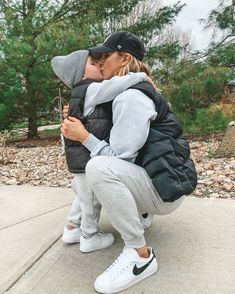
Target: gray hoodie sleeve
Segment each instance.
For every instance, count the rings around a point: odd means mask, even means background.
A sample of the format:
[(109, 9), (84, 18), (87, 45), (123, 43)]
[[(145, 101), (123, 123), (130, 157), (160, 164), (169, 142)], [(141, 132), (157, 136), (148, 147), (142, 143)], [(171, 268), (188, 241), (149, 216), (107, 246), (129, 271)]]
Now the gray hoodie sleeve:
[(96, 106), (103, 103), (111, 101), (117, 96), (130, 87), (143, 81), (147, 81), (148, 77), (144, 72), (134, 73), (130, 73), (122, 77), (116, 76), (109, 80), (105, 80), (100, 83), (96, 82), (92, 83), (88, 88), (86, 94), (83, 114), (86, 116), (92, 113)]
[(139, 90), (133, 89), (128, 89), (115, 98), (113, 104), (113, 126), (110, 135), (110, 144), (103, 140), (101, 141), (93, 135), (91, 133), (83, 143), (83, 144), (91, 153), (91, 157), (103, 155), (104, 156), (114, 156), (132, 162), (134, 162), (138, 154), (138, 150), (142, 148), (147, 139), (151, 121), (157, 117), (157, 113), (153, 101)]

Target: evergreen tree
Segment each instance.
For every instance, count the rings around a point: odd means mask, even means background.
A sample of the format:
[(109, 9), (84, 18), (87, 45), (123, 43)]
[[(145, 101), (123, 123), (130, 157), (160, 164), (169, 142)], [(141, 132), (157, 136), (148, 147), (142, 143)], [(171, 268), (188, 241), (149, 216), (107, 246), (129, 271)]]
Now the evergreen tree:
[(66, 54), (72, 51), (89, 47), (95, 45), (100, 42), (104, 35), (103, 25), (104, 21), (113, 18), (119, 19), (129, 12), (138, 1), (136, 0), (129, 0), (124, 2), (115, 0), (114, 1), (102, 0), (91, 1), (81, 0), (60, 0), (56, 1), (50, 0), (0, 0), (0, 84), (1, 88), (0, 105), (0, 118), (1, 122), (0, 127), (4, 128), (18, 118), (27, 118), (28, 124), (28, 137), (38, 137), (37, 122), (40, 112), (44, 111), (47, 104), (55, 95), (53, 79), (54, 76), (50, 67), (50, 61), (53, 56), (61, 54)]
[(233, 36), (235, 35), (235, 0), (220, 0), (217, 8), (210, 11), (208, 18), (204, 20), (205, 24), (205, 28), (210, 28), (212, 27), (214, 29), (215, 33), (219, 30), (223, 32), (224, 36), (224, 37)]
[[(55, 81), (55, 76), (51, 70), (50, 61), (53, 56), (67, 54), (75, 50), (92, 47), (101, 43), (111, 32), (119, 30), (129, 30), (136, 34), (143, 39), (148, 50), (147, 61), (155, 60), (160, 49), (155, 39), (167, 25), (172, 24), (176, 17), (183, 7), (179, 2), (172, 6), (156, 6), (153, 0), (135, 0), (119, 1), (97, 0), (93, 1), (79, 0), (0, 0), (0, 85), (1, 89), (0, 104), (0, 128), (4, 129), (18, 119), (26, 118), (28, 122), (28, 137), (38, 137), (37, 121), (40, 116), (45, 114), (49, 103), (57, 93), (57, 85)], [(162, 50), (168, 49), (166, 54), (174, 54), (172, 48), (164, 45)], [(148, 10), (150, 1), (155, 9)], [(125, 21), (129, 18), (132, 20), (135, 14), (135, 21)]]
[[(207, 19), (202, 20), (205, 25), (205, 29), (213, 29), (214, 32), (212, 38), (211, 43), (206, 56), (208, 56), (207, 60), (210, 65), (217, 66), (223, 66), (231, 68), (234, 68), (235, 64), (235, 0), (220, 0), (217, 8), (210, 11)], [(219, 32), (221, 37), (216, 39), (215, 37)]]

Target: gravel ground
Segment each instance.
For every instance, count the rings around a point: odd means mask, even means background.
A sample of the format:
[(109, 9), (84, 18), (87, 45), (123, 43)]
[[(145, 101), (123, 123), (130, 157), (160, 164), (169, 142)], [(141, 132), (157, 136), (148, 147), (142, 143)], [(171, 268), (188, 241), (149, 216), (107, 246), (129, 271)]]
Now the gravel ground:
[[(70, 183), (73, 176), (67, 169), (66, 164), (65, 157), (61, 155), (61, 148), (59, 143), (56, 145), (43, 147), (27, 148), (8, 147), (3, 149), (0, 148), (0, 184), (15, 185), (21, 185), (26, 184), (38, 186), (70, 187)], [(198, 185), (193, 195), (199, 197), (232, 198), (235, 198), (235, 158), (221, 158), (217, 159), (213, 158), (214, 153), (218, 146), (219, 141), (214, 140), (206, 142), (191, 142), (191, 155), (195, 162), (198, 173)]]

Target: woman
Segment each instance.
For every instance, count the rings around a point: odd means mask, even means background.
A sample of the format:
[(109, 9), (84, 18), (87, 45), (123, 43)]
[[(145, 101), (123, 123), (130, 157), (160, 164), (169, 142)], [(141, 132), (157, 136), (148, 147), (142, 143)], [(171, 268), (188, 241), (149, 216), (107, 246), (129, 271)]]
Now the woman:
[[(112, 108), (113, 114), (113, 126), (111, 130), (109, 142), (101, 141), (87, 131), (78, 119), (65, 120), (62, 126), (62, 131), (65, 137), (81, 142), (91, 153), (91, 158), (86, 167), (86, 178), (89, 188), (107, 212), (109, 219), (116, 230), (120, 233), (125, 245), (123, 252), (107, 270), (96, 279), (94, 286), (97, 291), (103, 293), (114, 293), (124, 290), (145, 278), (155, 273), (158, 269), (156, 257), (151, 247), (147, 247), (144, 236), (144, 232), (138, 213), (167, 214), (178, 208), (184, 200), (184, 194), (189, 194), (196, 186), (196, 176), (194, 166), (189, 157), (189, 148), (186, 141), (181, 135), (182, 131), (174, 116), (160, 95), (151, 87), (144, 83), (128, 89), (114, 99)], [(123, 75), (130, 71), (144, 71), (149, 74), (148, 68), (142, 61), (144, 54), (144, 47), (142, 43), (135, 35), (125, 32), (119, 32), (111, 35), (101, 47), (90, 49), (92, 55), (102, 55), (100, 62), (101, 69), (104, 79), (109, 79), (115, 75)], [(83, 194), (81, 201), (86, 207), (86, 198)]]
[[(69, 104), (68, 115), (72, 117), (76, 117), (82, 121), (87, 130), (101, 140), (108, 140), (112, 124), (112, 100), (118, 95), (130, 87), (144, 81), (152, 82), (145, 73), (141, 72), (128, 74), (122, 77), (116, 76), (108, 80), (101, 81), (103, 78), (98, 63), (89, 54), (89, 50), (78, 50), (67, 55), (54, 57), (51, 62), (52, 68), (57, 76), (71, 89), (71, 97)], [(80, 250), (84, 252), (89, 252), (103, 249), (109, 246), (114, 242), (114, 238), (111, 234), (98, 231), (98, 222), (100, 211), (100, 205), (92, 195), (91, 200), (91, 204), (94, 210), (91, 216), (91, 208), (89, 211), (89, 222), (86, 221), (86, 207), (81, 219), (82, 210), (81, 204), (79, 200), (80, 194), (84, 194), (83, 190), (87, 192), (88, 189), (85, 174), (85, 167), (90, 158), (90, 152), (81, 143), (65, 138), (65, 151), (66, 159), (69, 171), (75, 175), (72, 185), (76, 195), (71, 208), (68, 218), (69, 223), (64, 229), (62, 240), (66, 243), (75, 243), (80, 242)], [(95, 228), (92, 224), (97, 224)], [(84, 233), (81, 229), (84, 228)]]

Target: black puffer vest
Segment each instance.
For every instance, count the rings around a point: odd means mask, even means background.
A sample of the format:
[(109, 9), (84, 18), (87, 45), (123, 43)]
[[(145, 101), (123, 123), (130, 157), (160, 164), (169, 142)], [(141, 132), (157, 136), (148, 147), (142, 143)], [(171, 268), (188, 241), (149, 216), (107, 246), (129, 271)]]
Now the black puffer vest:
[[(96, 81), (89, 79), (80, 81), (72, 90), (71, 97), (69, 104), (69, 110), (68, 114), (81, 120), (87, 130), (99, 139), (109, 142), (110, 131), (112, 127), (112, 101), (110, 102), (104, 103), (96, 106), (94, 111), (89, 115), (85, 117), (83, 115), (84, 105), (84, 101), (87, 89), (90, 84)], [(90, 153), (80, 142), (72, 140), (65, 138), (65, 151), (68, 168), (71, 173), (84, 173), (86, 164), (90, 159)]]
[(182, 130), (174, 115), (170, 110), (169, 107), (161, 95), (154, 90), (147, 82), (141, 83), (131, 88), (140, 90), (150, 98), (151, 98), (155, 105), (158, 114), (156, 119), (151, 122), (149, 134), (146, 142), (140, 151), (136, 159), (135, 163), (141, 166), (145, 169), (152, 181), (155, 188), (164, 202), (172, 202), (184, 195), (192, 193), (196, 186), (197, 182), (197, 176), (194, 164), (190, 157), (190, 150), (188, 142), (182, 135)]

